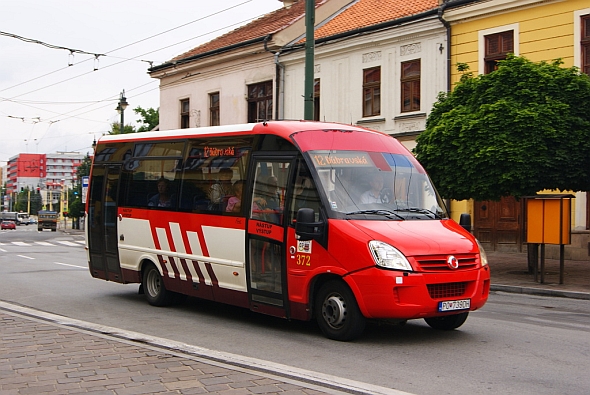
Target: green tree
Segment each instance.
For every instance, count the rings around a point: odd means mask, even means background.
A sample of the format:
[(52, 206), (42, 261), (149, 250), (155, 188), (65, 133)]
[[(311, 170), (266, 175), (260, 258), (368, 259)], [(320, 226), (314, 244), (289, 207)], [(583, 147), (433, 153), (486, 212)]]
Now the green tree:
[(68, 217), (73, 219), (73, 229), (79, 229), (79, 218), (84, 217), (85, 206), (85, 202), (82, 201), (82, 178), (85, 176), (89, 176), (92, 163), (91, 157), (87, 154), (76, 170), (76, 176), (77, 182), (69, 192), (68, 197)]
[(498, 200), (503, 196), (511, 195), (517, 197), (534, 194), (543, 189), (581, 191), (590, 190), (590, 85), (590, 78), (575, 68), (562, 68), (560, 61), (534, 63), (522, 57), (509, 56), (506, 60), (500, 62), (497, 70), (489, 74), (473, 77), (463, 65), (459, 65), (464, 74), (454, 91), (440, 94), (427, 120), (426, 130), (418, 137), (414, 153), (427, 170), (442, 196), (455, 199)]
[(125, 125), (123, 129), (123, 133), (121, 133), (120, 123), (114, 122), (116, 123), (112, 123), (111, 127), (111, 131), (108, 133), (112, 135), (123, 134), (134, 133), (136, 132), (135, 128), (131, 125)]
[(116, 122), (112, 123), (111, 128), (110, 134), (112, 135), (117, 134), (126, 134), (130, 133), (143, 132), (151, 130), (159, 124), (159, 110), (151, 108), (145, 109), (139, 106), (133, 110), (136, 114), (140, 115), (140, 119), (136, 121), (142, 125), (137, 129), (131, 125), (124, 125), (123, 133), (121, 133), (121, 127), (120, 122)]
[(133, 110), (135, 113), (141, 115), (141, 118), (136, 121), (142, 124), (137, 130), (137, 132), (142, 132), (149, 131), (153, 129), (159, 125), (159, 109), (148, 108), (144, 110), (142, 107), (139, 106)]
[(82, 181), (82, 177), (90, 175), (90, 171), (92, 163), (92, 161), (88, 153), (76, 170), (77, 186), (81, 188)]

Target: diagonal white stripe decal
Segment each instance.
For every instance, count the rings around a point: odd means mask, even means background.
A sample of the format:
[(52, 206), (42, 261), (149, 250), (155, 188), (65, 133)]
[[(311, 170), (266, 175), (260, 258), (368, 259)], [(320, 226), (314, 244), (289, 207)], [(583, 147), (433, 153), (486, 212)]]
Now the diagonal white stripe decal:
[(202, 249), (197, 232), (187, 231), (187, 236), (191, 250), (192, 254), (195, 255), (202, 256), (203, 254)]
[(170, 248), (167, 237), (166, 230), (165, 228), (156, 228), (156, 232), (160, 246), (160, 250), (164, 258), (164, 263), (168, 272), (168, 276), (171, 278), (175, 278), (175, 274), (173, 270), (169, 261)]
[[(182, 238), (180, 226), (178, 223), (169, 223), (173, 242), (174, 243), (175, 251), (178, 253), (185, 253), (186, 251)], [(187, 277), (182, 265), (182, 263), (179, 259), (175, 259), (174, 262), (178, 270), (180, 279), (186, 281)]]

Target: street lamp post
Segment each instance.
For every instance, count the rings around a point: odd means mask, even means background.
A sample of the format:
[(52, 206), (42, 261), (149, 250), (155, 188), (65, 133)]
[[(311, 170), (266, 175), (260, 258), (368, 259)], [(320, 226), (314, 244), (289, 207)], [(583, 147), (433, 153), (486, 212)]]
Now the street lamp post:
[(125, 92), (124, 89), (121, 93), (120, 99), (118, 103), (118, 105), (116, 109), (121, 115), (120, 131), (120, 135), (124, 133), (124, 110), (127, 108), (128, 104), (125, 97)]

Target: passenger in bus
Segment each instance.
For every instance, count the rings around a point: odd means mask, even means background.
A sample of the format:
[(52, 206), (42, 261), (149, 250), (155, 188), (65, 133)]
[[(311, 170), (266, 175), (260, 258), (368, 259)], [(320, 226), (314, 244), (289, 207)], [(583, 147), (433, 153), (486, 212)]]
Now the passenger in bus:
[(275, 223), (280, 223), (280, 214), (282, 211), (280, 195), (279, 196), (278, 179), (274, 176), (270, 176), (262, 182), (258, 182), (256, 186), (258, 190), (255, 193), (252, 210), (253, 210), (253, 217), (263, 219)]
[(212, 185), (209, 191), (210, 209), (214, 211), (220, 211), (221, 207), (224, 197), (231, 194), (232, 188), (231, 180), (233, 176), (233, 170), (230, 168), (221, 168), (218, 173), (218, 178), (216, 183)]
[(263, 182), (257, 183), (257, 191), (255, 191), (255, 195), (253, 201), (259, 209), (268, 210), (280, 210), (281, 204), (278, 187), (278, 179), (274, 176), (270, 176)]
[(372, 173), (369, 177), (369, 183), (370, 189), (363, 193), (360, 198), (360, 203), (363, 204), (378, 203), (382, 203), (381, 195), (381, 191), (383, 188), (384, 183), (382, 175), (378, 173)]
[(226, 212), (230, 212), (239, 213), (241, 210), (241, 203), (243, 190), (243, 186), (245, 182), (244, 180), (237, 180), (233, 185), (233, 193), (227, 201)]
[(170, 183), (168, 179), (163, 177), (158, 180), (157, 185), (158, 193), (151, 197), (148, 202), (148, 206), (153, 207), (172, 207), (173, 195), (171, 195), (169, 190), (170, 188)]

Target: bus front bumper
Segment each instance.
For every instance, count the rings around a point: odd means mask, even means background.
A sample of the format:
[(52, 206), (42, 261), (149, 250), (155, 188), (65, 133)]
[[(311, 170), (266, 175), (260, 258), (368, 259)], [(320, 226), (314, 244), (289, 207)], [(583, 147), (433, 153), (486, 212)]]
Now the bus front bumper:
[[(363, 315), (368, 318), (391, 319), (411, 319), (433, 317), (468, 311), (473, 311), (482, 307), (487, 302), (490, 286), (490, 273), (488, 265), (472, 270), (445, 272), (404, 272), (380, 269), (375, 267), (353, 273), (345, 278), (355, 295)], [(458, 302), (454, 304), (463, 309), (442, 311), (453, 306), (453, 303), (440, 304), (440, 302)], [(465, 308), (466, 303), (469, 307)]]

